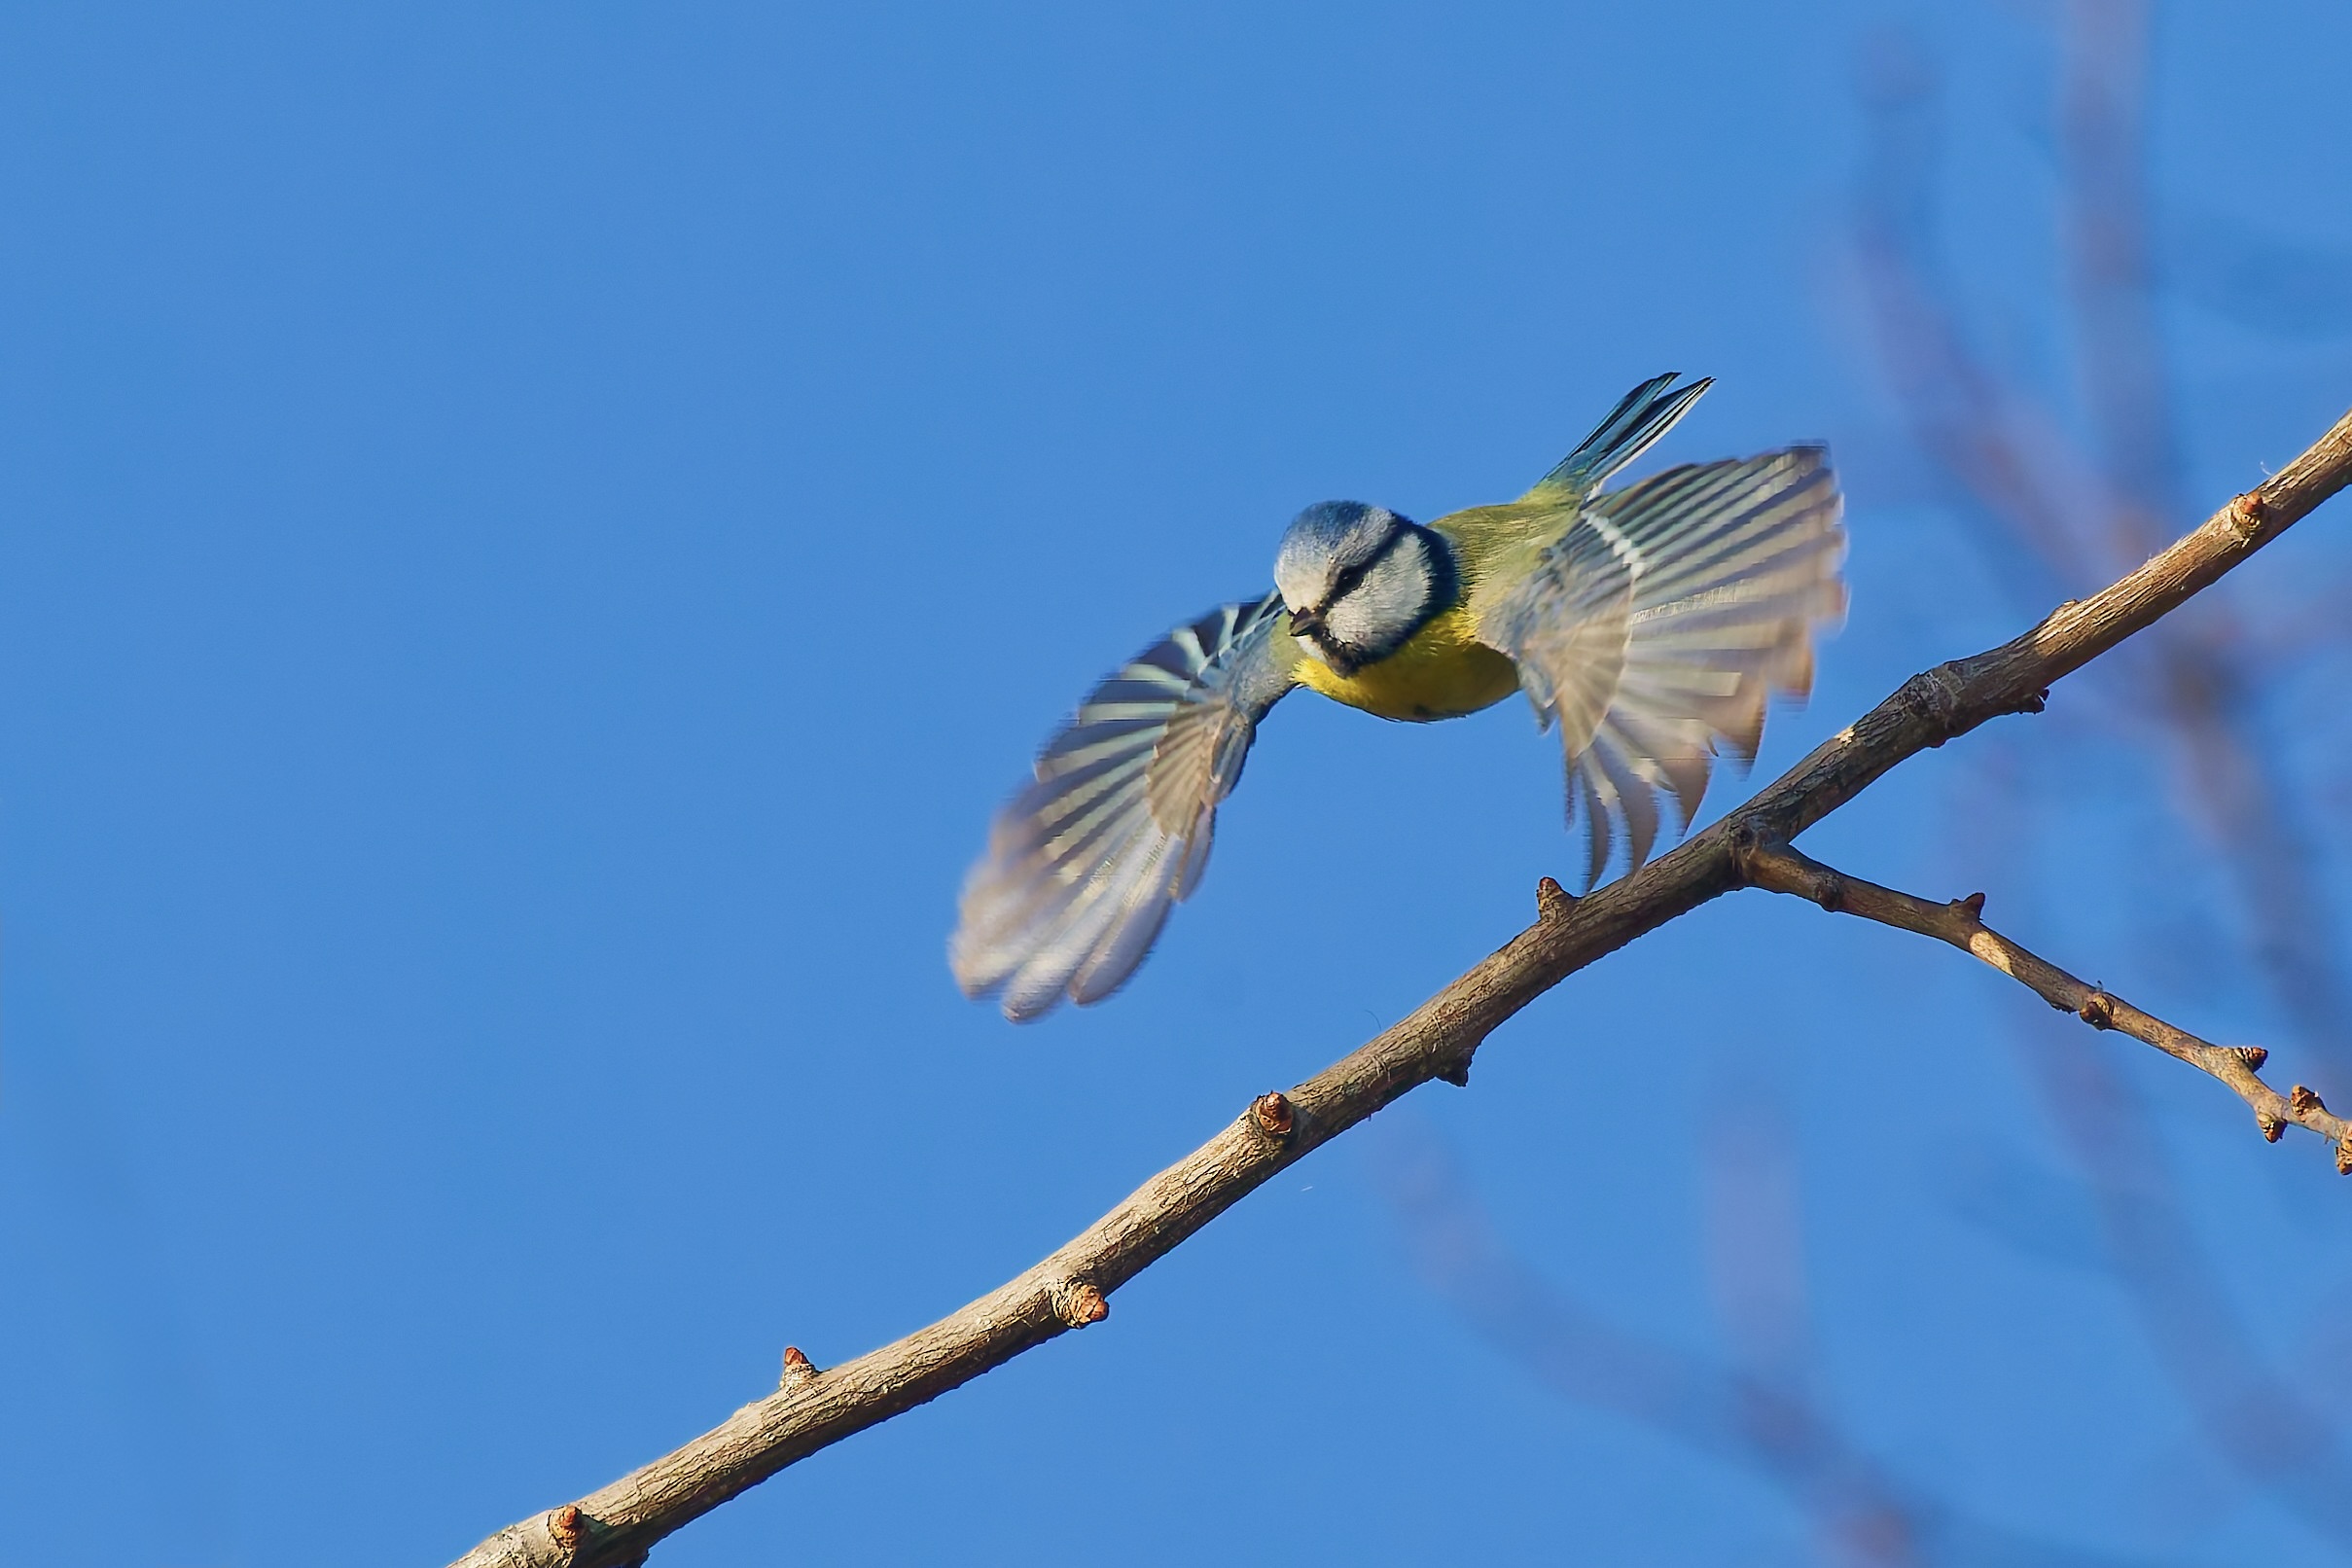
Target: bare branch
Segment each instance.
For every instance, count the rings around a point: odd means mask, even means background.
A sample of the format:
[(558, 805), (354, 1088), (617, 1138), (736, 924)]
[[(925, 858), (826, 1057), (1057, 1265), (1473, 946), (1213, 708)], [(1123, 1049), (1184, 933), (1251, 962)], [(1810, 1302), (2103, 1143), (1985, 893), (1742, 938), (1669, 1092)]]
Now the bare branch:
[(2094, 1028), (2118, 1030), (2203, 1071), (2231, 1087), (2253, 1110), (2264, 1138), (2276, 1142), (2289, 1123), (2306, 1127), (2335, 1144), (2337, 1171), (2352, 1175), (2352, 1124), (2329, 1112), (2316, 1094), (2300, 1084), (2282, 1095), (2258, 1076), (2268, 1053), (2259, 1047), (2223, 1047), (2206, 1042), (2056, 967), (1982, 923), (1983, 894), (1939, 904), (1844, 874), (1785, 845), (1763, 845), (1747, 853), (1746, 864), (1752, 885), (1811, 900), (1830, 912), (1846, 913), (1945, 942), (2018, 980), (2059, 1011), (2073, 1013)]
[(1741, 854), (1759, 844), (1786, 842), (1903, 761), (2003, 714), (2039, 711), (2051, 684), (2186, 602), (2352, 481), (2352, 413), (2291, 465), (2099, 594), (2065, 604), (2014, 641), (1916, 676), (1742, 806), (1658, 860), (1579, 901), (1550, 886), (1540, 891), (1537, 922), (1389, 1029), (1284, 1096), (1266, 1095), (1198, 1150), (1160, 1173), (1047, 1260), (957, 1312), (888, 1346), (773, 1392), (680, 1448), (587, 1497), (504, 1529), (460, 1559), (458, 1568), (604, 1568), (640, 1561), (658, 1540), (804, 1456), (931, 1399), (1064, 1332), (1104, 1318), (1110, 1294), (1280, 1170), (1424, 1082), (1464, 1080), (1475, 1051), (1492, 1030), (1573, 972), (1743, 882)]

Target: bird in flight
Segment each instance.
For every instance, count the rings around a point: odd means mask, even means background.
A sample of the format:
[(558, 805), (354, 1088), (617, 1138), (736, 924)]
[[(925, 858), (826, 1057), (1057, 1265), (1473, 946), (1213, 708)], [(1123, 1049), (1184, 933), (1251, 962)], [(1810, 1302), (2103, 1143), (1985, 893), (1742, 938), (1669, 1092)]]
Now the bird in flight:
[(1208, 857), (1216, 809), (1237, 781), (1260, 721), (1298, 686), (1386, 719), (1424, 722), (1469, 715), (1520, 690), (1564, 746), (1571, 825), (1581, 806), (1587, 830), (1586, 887), (1598, 881), (1621, 838), (1629, 871), (1645, 862), (1658, 835), (1662, 796), (1687, 833), (1718, 754), (1753, 761), (1771, 693), (1803, 697), (1811, 684), (1815, 628), (1843, 615), (1841, 498), (1824, 447), (1800, 445), (1751, 457), (1678, 466), (1615, 490), (1606, 484), (1669, 430), (1712, 383), (1664, 374), (1632, 389), (1580, 445), (1516, 501), (1457, 511), (1425, 525), (1361, 501), (1319, 502), (1295, 517), (1277, 548), (1273, 590), (1182, 624), (1099, 683), (1035, 760), (1033, 781), (1002, 808), (963, 892), (949, 965), (967, 996), (996, 995), (1007, 1018), (1034, 1019), (1067, 997), (1082, 1005), (1106, 998), (1139, 967), (1173, 905), (1193, 893)]

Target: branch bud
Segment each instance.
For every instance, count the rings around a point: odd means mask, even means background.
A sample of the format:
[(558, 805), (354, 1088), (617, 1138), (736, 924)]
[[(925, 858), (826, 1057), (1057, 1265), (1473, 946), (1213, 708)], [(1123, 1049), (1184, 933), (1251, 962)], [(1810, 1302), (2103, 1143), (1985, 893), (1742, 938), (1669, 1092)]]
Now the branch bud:
[(1068, 1328), (1079, 1329), (1103, 1320), (1110, 1313), (1107, 1299), (1092, 1282), (1081, 1280), (1064, 1280), (1052, 1288), (1052, 1304), (1056, 1315)]
[(588, 1538), (588, 1518), (576, 1504), (567, 1504), (552, 1512), (548, 1519), (549, 1533), (558, 1547), (567, 1552), (576, 1552)]
[(1275, 1091), (1262, 1096), (1254, 1102), (1251, 1109), (1256, 1124), (1269, 1137), (1280, 1139), (1288, 1136), (1295, 1124), (1294, 1108), (1283, 1093)]
[(2240, 543), (2250, 541), (2259, 530), (2265, 513), (2265, 502), (2258, 490), (2239, 494), (2225, 511), (2226, 525), (2234, 539)]

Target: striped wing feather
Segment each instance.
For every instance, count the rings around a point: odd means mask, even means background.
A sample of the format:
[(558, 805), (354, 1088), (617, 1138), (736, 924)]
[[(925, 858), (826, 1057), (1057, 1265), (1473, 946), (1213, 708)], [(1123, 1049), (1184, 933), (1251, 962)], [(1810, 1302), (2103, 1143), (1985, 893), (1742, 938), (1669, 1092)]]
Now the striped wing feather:
[(1752, 458), (1679, 467), (1593, 499), (1542, 553), (1532, 573), (1495, 597), (1479, 621), (1479, 637), (1514, 659), (1542, 724), (1558, 724), (1567, 766), (1571, 818), (1581, 802), (1588, 826), (1588, 885), (1599, 880), (1620, 836), (1627, 843), (1629, 868), (1647, 860), (1660, 830), (1658, 796), (1671, 797), (1684, 832), (1698, 809), (1716, 755), (1753, 761), (1771, 694), (1804, 696), (1811, 686), (1815, 627), (1843, 614), (1841, 498), (1824, 449), (1803, 445)]
[(1207, 861), (1217, 806), (1237, 781), (1258, 722), (1290, 686), (1296, 644), (1279, 634), (1284, 619), (1279, 595), (1226, 606), (1177, 628), (1100, 683), (1039, 755), (1032, 783), (994, 819), (988, 850), (968, 875), (949, 961), (962, 989), (973, 997), (998, 992), (1004, 1014), (1016, 1021), (1042, 1016), (1066, 996), (1083, 1005), (1110, 995), (1141, 964), (1173, 904), (1191, 895)]

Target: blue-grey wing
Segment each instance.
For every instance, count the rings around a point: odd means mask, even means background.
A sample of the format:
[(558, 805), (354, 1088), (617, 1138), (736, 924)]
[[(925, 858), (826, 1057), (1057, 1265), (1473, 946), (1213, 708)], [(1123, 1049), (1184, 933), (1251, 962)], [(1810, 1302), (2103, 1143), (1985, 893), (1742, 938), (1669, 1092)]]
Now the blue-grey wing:
[(1524, 579), (1494, 593), (1477, 622), (1479, 638), (1513, 658), (1541, 723), (1559, 725), (1567, 766), (1571, 818), (1582, 797), (1589, 837), (1588, 882), (1598, 881), (1620, 834), (1627, 840), (1629, 868), (1645, 862), (1659, 831), (1658, 794), (1672, 797), (1686, 831), (1706, 788), (1713, 757), (1726, 751), (1752, 761), (1772, 693), (1806, 695), (1812, 679), (1814, 629), (1843, 613), (1841, 497), (1824, 448), (1801, 445), (1753, 458), (1678, 467), (1585, 503)]
[(1099, 684), (1038, 756), (1033, 783), (999, 811), (986, 851), (968, 875), (949, 953), (951, 970), (968, 996), (999, 993), (1004, 1015), (1017, 1021), (1044, 1015), (1066, 994), (1081, 1005), (1107, 997), (1140, 965), (1172, 906), (1192, 893), (1208, 857), (1216, 808), (1238, 779), (1258, 722), (1292, 686), (1298, 653), (1278, 592), (1260, 600), (1227, 605), (1169, 633)]

